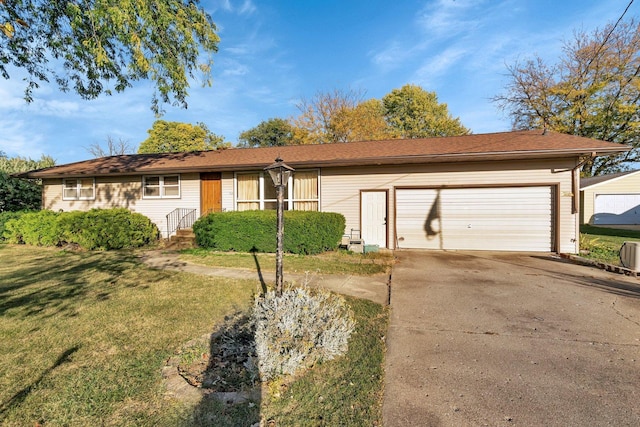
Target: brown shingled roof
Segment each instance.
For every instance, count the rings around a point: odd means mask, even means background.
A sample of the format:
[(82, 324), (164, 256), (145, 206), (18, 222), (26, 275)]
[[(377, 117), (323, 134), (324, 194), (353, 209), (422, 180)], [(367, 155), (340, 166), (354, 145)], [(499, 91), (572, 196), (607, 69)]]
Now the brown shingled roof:
[(94, 176), (118, 174), (202, 171), (223, 171), (261, 169), (273, 162), (276, 157), (280, 157), (293, 168), (308, 167), (368, 165), (423, 163), (563, 157), (584, 155), (593, 153), (610, 154), (630, 150), (627, 146), (586, 138), (538, 130), (532, 130), (435, 138), (357, 142), (339, 144), (305, 145), (278, 147), (233, 149), (187, 153), (124, 155), (100, 158), (28, 172), (20, 176), (32, 178), (47, 178), (69, 176)]

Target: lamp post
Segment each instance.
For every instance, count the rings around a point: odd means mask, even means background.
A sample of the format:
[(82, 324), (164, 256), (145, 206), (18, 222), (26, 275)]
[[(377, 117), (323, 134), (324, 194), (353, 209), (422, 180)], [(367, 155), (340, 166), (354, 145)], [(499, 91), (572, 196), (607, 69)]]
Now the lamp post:
[(283, 280), (283, 246), (284, 224), (283, 218), (284, 204), (284, 191), (288, 181), (294, 169), (285, 164), (279, 156), (273, 164), (263, 169), (268, 171), (276, 189), (277, 212), (276, 259), (276, 296), (282, 296)]

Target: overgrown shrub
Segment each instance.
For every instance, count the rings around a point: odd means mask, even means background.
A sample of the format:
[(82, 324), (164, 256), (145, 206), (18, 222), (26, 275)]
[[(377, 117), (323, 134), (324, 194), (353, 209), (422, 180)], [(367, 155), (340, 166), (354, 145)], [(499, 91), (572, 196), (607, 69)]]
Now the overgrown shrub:
[[(233, 251), (246, 252), (254, 251), (271, 253), (276, 251), (276, 212), (269, 210), (264, 211), (241, 211), (214, 213), (201, 218), (193, 226), (197, 244), (202, 247), (225, 251)], [(345, 219), (343, 215), (336, 213), (301, 211), (285, 211), (284, 216), (284, 236), (283, 247), (284, 251), (296, 254), (315, 254), (336, 248), (345, 229)]]
[(61, 231), (58, 225), (59, 213), (47, 210), (25, 213), (17, 218), (9, 220), (5, 225), (4, 236), (9, 243), (20, 243), (37, 246), (56, 246), (62, 243), (62, 236)]
[(255, 335), (256, 351), (261, 379), (267, 381), (283, 375), (291, 375), (300, 369), (310, 367), (323, 360), (329, 360), (346, 352), (348, 348), (348, 340), (355, 326), (355, 321), (350, 308), (341, 296), (324, 291), (313, 291), (303, 288), (284, 290), (282, 297), (276, 297), (274, 290), (263, 296), (256, 296), (253, 314), (256, 330)]
[(112, 209), (95, 209), (85, 212), (66, 212), (60, 218), (60, 225), (63, 235), (63, 240), (69, 243), (75, 243), (86, 249), (101, 249), (105, 250), (140, 247), (148, 244), (157, 239), (158, 235), (158, 229), (150, 219), (139, 213), (135, 213), (123, 208), (116, 208)]
[(38, 181), (12, 177), (0, 170), (0, 212), (7, 211), (38, 210), (41, 206), (42, 196), (42, 187)]
[(65, 243), (78, 245), (86, 249), (102, 249), (106, 250), (139, 247), (150, 243), (158, 238), (158, 229), (148, 218), (141, 214), (132, 212), (122, 207), (112, 209), (93, 209), (89, 211), (57, 212), (46, 210), (22, 214), (17, 218), (7, 221), (5, 225), (4, 236), (10, 243), (21, 243), (40, 246), (57, 246)]
[(5, 235), (5, 224), (10, 220), (19, 218), (26, 213), (31, 211), (5, 211), (0, 213), (0, 241), (5, 240), (4, 233)]

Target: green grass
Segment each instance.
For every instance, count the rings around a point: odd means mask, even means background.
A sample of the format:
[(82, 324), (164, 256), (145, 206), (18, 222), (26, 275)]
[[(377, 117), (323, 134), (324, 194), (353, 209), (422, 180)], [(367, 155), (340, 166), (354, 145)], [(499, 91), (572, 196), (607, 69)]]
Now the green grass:
[[(301, 255), (285, 254), (283, 263), (285, 272), (294, 273), (310, 272), (324, 274), (336, 274), (373, 275), (388, 272), (393, 262), (393, 257), (392, 253), (379, 252), (364, 254), (357, 254), (344, 251), (336, 251), (318, 255)], [(253, 253), (217, 252), (199, 248), (181, 251), (180, 257), (183, 261), (206, 266), (251, 269), (256, 269), (258, 265), (262, 271), (275, 271), (275, 254)]]
[[(380, 423), (384, 344), (380, 337), (386, 333), (387, 312), (381, 306), (366, 301), (349, 299), (359, 320), (347, 355), (316, 367), (296, 380), (282, 398), (229, 407), (211, 400), (188, 405), (166, 397), (160, 372), (166, 360), (187, 342), (215, 330), (229, 313), (249, 309), (256, 286), (256, 282), (204, 277), (183, 273), (152, 270), (146, 267), (130, 252), (71, 252), (54, 249), (0, 244), (0, 413), (0, 426), (58, 425), (171, 426), (181, 425), (250, 426), (263, 417), (278, 419), (278, 426), (300, 425), (300, 420), (309, 420), (308, 425), (320, 425), (320, 416), (328, 417), (326, 425), (372, 425)], [(317, 404), (321, 394), (325, 403)]]
[[(0, 360), (0, 424), (20, 426), (40, 424), (51, 425), (172, 425), (185, 416), (186, 409), (164, 398), (160, 372), (167, 358), (186, 341), (212, 330), (230, 312), (249, 307), (256, 284), (249, 282), (206, 278), (187, 274), (151, 270), (144, 267), (129, 252), (72, 252), (24, 246), (0, 245)], [(258, 417), (257, 408), (252, 416)]]
[(581, 231), (580, 242), (581, 255), (587, 258), (606, 263), (620, 266), (619, 251), (623, 243), (630, 240), (640, 240), (640, 231), (606, 228), (587, 225), (581, 225), (580, 230)]

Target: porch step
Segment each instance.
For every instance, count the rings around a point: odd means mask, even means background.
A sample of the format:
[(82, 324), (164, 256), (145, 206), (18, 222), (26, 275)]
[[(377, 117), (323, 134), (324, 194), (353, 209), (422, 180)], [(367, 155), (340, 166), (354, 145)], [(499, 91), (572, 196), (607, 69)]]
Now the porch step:
[(196, 237), (192, 230), (193, 229), (181, 229), (177, 230), (176, 234), (170, 237), (167, 248), (172, 249), (183, 249), (192, 248), (196, 246)]

